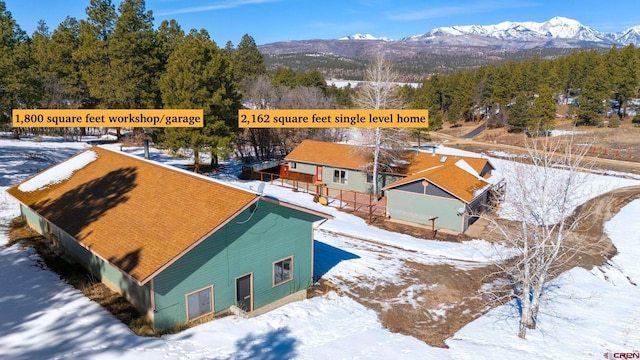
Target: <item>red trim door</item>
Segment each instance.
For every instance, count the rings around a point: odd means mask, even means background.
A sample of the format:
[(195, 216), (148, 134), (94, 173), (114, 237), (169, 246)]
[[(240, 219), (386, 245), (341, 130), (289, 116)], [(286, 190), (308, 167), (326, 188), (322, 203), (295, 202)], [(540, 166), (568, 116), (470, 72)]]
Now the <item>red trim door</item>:
[(281, 168), (281, 172), (280, 176), (284, 178), (288, 178), (289, 176), (289, 165), (282, 165)]

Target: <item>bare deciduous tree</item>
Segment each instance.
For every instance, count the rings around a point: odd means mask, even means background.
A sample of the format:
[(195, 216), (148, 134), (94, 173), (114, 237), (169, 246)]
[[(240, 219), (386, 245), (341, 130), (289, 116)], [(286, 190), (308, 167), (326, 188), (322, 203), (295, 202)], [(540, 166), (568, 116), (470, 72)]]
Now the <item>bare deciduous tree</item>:
[(519, 336), (525, 339), (527, 330), (536, 328), (537, 318), (541, 303), (546, 299), (545, 284), (568, 268), (574, 258), (584, 250), (583, 245), (572, 240), (578, 230), (583, 230), (588, 224), (584, 221), (589, 212), (586, 207), (581, 205), (584, 201), (584, 188), (587, 184), (587, 172), (593, 169), (593, 162), (585, 158), (590, 146), (575, 143), (572, 136), (561, 139), (546, 137), (528, 140), (526, 157), (515, 157), (501, 169), (506, 179), (518, 179), (507, 183), (505, 206), (501, 209), (501, 216), (514, 220), (508, 224), (495, 220), (490, 221), (495, 232), (500, 235), (502, 242), (516, 251), (516, 256), (505, 261), (499, 265), (510, 290), (505, 296), (509, 298), (516, 297), (519, 313)]
[[(292, 89), (284, 89), (283, 91), (279, 108), (284, 109), (328, 109), (335, 108), (336, 104), (334, 99), (327, 96), (320, 88), (316, 87), (299, 86)], [(328, 141), (340, 141), (345, 129), (339, 128), (278, 128), (276, 132), (278, 142), (283, 154), (289, 153), (294, 147), (305, 139), (321, 140)]]
[[(266, 75), (253, 79), (247, 83), (244, 92), (244, 97), (254, 108), (261, 109), (327, 109), (336, 107), (334, 99), (330, 98), (320, 88), (300, 86), (292, 88), (284, 86), (275, 86)], [(312, 139), (330, 141), (342, 140), (342, 133), (344, 129), (285, 128), (248, 128), (241, 138), (238, 147), (244, 158), (246, 154), (241, 143), (246, 142), (251, 144), (255, 156), (263, 159), (267, 159), (275, 155), (285, 155), (304, 139)]]
[[(365, 71), (364, 80), (361, 87), (357, 90), (354, 100), (356, 107), (363, 109), (399, 109), (404, 107), (397, 83), (400, 75), (394, 70), (392, 63), (384, 59), (383, 54), (378, 54)], [(361, 129), (364, 145), (370, 146), (373, 150), (372, 172), (373, 182), (372, 194), (378, 194), (379, 190), (378, 182), (381, 163), (392, 161), (397, 151), (406, 145), (410, 136), (409, 132), (404, 128), (393, 129), (376, 127), (371, 129)]]
[[(277, 109), (280, 101), (281, 94), (279, 89), (272, 85), (271, 81), (265, 74), (249, 81), (244, 90), (243, 98), (255, 109)], [(271, 157), (275, 145), (273, 141), (273, 129), (249, 128), (244, 130), (244, 134), (239, 139), (237, 147), (241, 152), (243, 158), (247, 156), (244, 152), (242, 143), (246, 141), (252, 146), (254, 157), (262, 159), (267, 159)]]

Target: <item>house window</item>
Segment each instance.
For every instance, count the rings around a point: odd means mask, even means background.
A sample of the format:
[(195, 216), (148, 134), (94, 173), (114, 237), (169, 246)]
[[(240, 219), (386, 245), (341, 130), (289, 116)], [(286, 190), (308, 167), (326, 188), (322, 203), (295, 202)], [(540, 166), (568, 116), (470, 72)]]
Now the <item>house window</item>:
[(293, 257), (289, 257), (284, 259), (277, 261), (273, 263), (273, 286), (279, 285), (289, 281), (293, 279)]
[(296, 169), (296, 162), (290, 162), (289, 165), (290, 163), (290, 168), (292, 169)]
[(373, 173), (369, 172), (367, 172), (366, 177), (367, 175), (366, 180), (366, 182), (369, 183), (373, 183)]
[(335, 169), (334, 168), (333, 182), (336, 183), (347, 184), (347, 173), (345, 170)]
[(186, 295), (187, 301), (187, 313), (189, 321), (196, 319), (205, 315), (213, 312), (213, 289), (212, 285), (207, 287)]

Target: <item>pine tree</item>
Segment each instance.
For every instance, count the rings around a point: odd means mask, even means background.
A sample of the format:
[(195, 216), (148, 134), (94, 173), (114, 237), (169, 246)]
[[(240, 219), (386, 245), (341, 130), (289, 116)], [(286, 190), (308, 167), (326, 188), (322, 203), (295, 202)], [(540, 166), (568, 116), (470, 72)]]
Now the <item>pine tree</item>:
[(275, 71), (272, 77), (272, 82), (274, 86), (286, 86), (293, 89), (297, 84), (297, 76), (296, 72), (292, 69), (287, 67), (278, 67)]
[(31, 37), (31, 41), (30, 46), (31, 50), (30, 55), (34, 63), (35, 68), (39, 75), (43, 87), (39, 90), (43, 93), (43, 103), (38, 105), (47, 108), (52, 107), (48, 100), (58, 101), (60, 92), (57, 85), (57, 79), (56, 74), (50, 69), (51, 59), (50, 47), (51, 33), (44, 20), (39, 20), (37, 27)]
[[(35, 107), (41, 98), (40, 86), (35, 65), (31, 56), (28, 36), (19, 26), (7, 9), (4, 1), (0, 1), (0, 125), (10, 122), (12, 109), (19, 108), (30, 108)], [(14, 129), (14, 136), (19, 137), (18, 129)]]
[(448, 119), (450, 123), (454, 124), (461, 120), (470, 120), (471, 118), (470, 114), (472, 106), (472, 97), (473, 87), (470, 80), (471, 74), (467, 71), (462, 71), (451, 75), (449, 78), (449, 86), (448, 91), (451, 98), (451, 104), (448, 113)]
[(237, 128), (237, 112), (240, 107), (240, 98), (234, 86), (233, 68), (230, 60), (224, 51), (220, 49), (211, 41), (207, 32), (203, 30), (199, 32), (192, 30), (184, 39), (169, 58), (166, 73), (160, 78), (160, 87), (164, 107), (193, 109), (202, 108), (204, 112), (204, 125), (203, 129), (183, 128), (169, 128), (165, 130), (164, 143), (175, 151), (183, 147), (193, 151), (195, 171), (199, 171), (200, 155), (203, 151), (209, 151), (212, 156), (212, 165), (216, 165), (218, 157), (224, 157), (230, 151)]
[(184, 38), (185, 34), (178, 23), (172, 19), (170, 20), (163, 20), (156, 31), (156, 42), (159, 53), (160, 68), (163, 69), (159, 72), (163, 73), (169, 58), (176, 48)]
[(529, 107), (528, 98), (527, 94), (523, 92), (515, 96), (515, 100), (508, 109), (508, 123), (513, 130), (518, 131), (523, 131), (527, 130), (528, 120), (527, 116)]
[(580, 102), (579, 108), (577, 114), (578, 119), (577, 124), (582, 125), (599, 125), (602, 121), (604, 111), (604, 107), (603, 103), (608, 99), (606, 85), (604, 80), (606, 79), (604, 62), (597, 52), (590, 52), (583, 65), (584, 70), (589, 69), (584, 85), (581, 89)]
[(608, 127), (613, 128), (615, 128), (620, 127), (621, 123), (621, 121), (619, 115), (616, 113), (614, 113), (609, 120), (608, 125)]
[(74, 58), (78, 63), (82, 78), (86, 84), (89, 93), (92, 99), (88, 105), (89, 107), (98, 106), (104, 108), (119, 108), (118, 85), (114, 79), (113, 58), (109, 48), (113, 33), (117, 16), (115, 7), (110, 0), (91, 0), (89, 5), (86, 9), (87, 19), (79, 22), (79, 46), (74, 54)]
[(60, 100), (59, 102), (48, 100), (52, 107), (65, 108), (78, 108), (83, 107), (89, 96), (86, 85), (82, 80), (79, 65), (73, 56), (79, 47), (79, 22), (74, 18), (68, 17), (53, 31), (49, 44), (49, 63), (48, 67), (51, 72), (56, 74), (56, 90), (59, 91)]
[(154, 108), (160, 106), (161, 102), (156, 79), (159, 67), (159, 52), (156, 46), (152, 12), (145, 9), (145, 0), (123, 0), (118, 9), (119, 15), (115, 22), (115, 26), (109, 46), (109, 51), (112, 79), (115, 84), (115, 97), (112, 102), (123, 108)]
[(624, 116), (626, 111), (627, 101), (637, 96), (640, 85), (640, 73), (639, 75), (640, 61), (636, 49), (632, 43), (629, 46), (619, 51), (614, 65), (616, 69), (612, 78), (614, 98), (617, 102), (617, 112), (620, 119)]
[(234, 58), (235, 49), (233, 44), (230, 40), (228, 41), (227, 41), (225, 45), (224, 50), (229, 58), (232, 59)]
[(240, 81), (248, 78), (254, 78), (261, 75), (266, 74), (266, 68), (263, 56), (258, 49), (254, 39), (246, 33), (242, 38), (237, 47), (233, 53), (233, 63), (235, 75)]
[(82, 77), (93, 100), (89, 106), (96, 106), (102, 108), (120, 108), (124, 109), (153, 108), (159, 107), (161, 103), (157, 82), (157, 76), (160, 69), (159, 51), (155, 42), (156, 37), (153, 27), (152, 11), (146, 11), (145, 0), (123, 0), (116, 13), (115, 7), (110, 0), (92, 0), (86, 10), (87, 20), (80, 22), (80, 45), (74, 56), (79, 64)]
[(443, 91), (441, 83), (442, 76), (435, 74), (428, 80), (424, 81), (420, 87), (416, 91), (414, 101), (411, 105), (411, 108), (420, 109), (428, 109), (429, 113), (429, 130), (436, 130), (442, 127), (443, 121), (444, 106), (443, 101)]
[(45, 21), (41, 19), (38, 22), (36, 29), (31, 37), (31, 44), (32, 50), (31, 54), (38, 63), (38, 69), (41, 73), (46, 72), (49, 70), (42, 64), (46, 63), (42, 60), (49, 57), (47, 53), (49, 51), (48, 46), (49, 42), (51, 38), (51, 33)]
[(54, 32), (50, 33), (45, 23), (41, 21), (37, 29), (32, 36), (32, 55), (36, 63), (44, 95), (41, 105), (46, 108), (77, 108), (81, 106), (85, 95), (85, 89), (81, 81), (78, 67), (73, 58), (73, 53), (78, 49), (78, 23), (75, 19), (67, 17)]
[(530, 130), (535, 131), (541, 130), (546, 131), (553, 129), (555, 116), (556, 112), (555, 108), (555, 104), (551, 90), (548, 86), (541, 86), (540, 91), (532, 96), (531, 105), (527, 112), (528, 119), (527, 124)]
[(324, 77), (321, 72), (315, 69), (314, 69), (298, 74), (296, 81), (296, 86), (309, 87), (315, 87), (321, 90), (325, 95), (327, 91), (326, 79), (325, 81)]

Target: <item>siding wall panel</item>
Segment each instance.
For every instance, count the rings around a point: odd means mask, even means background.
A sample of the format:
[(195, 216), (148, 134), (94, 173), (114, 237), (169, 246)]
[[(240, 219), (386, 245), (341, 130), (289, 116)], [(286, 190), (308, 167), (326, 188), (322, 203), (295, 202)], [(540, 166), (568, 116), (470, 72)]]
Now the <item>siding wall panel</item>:
[[(156, 310), (155, 319), (157, 328), (167, 327), (174, 323), (186, 323), (186, 307), (184, 295), (208, 285), (214, 285), (214, 312), (219, 313), (227, 310), (230, 306), (235, 305), (235, 279), (249, 273), (253, 273), (253, 306), (254, 310), (271, 303), (283, 297), (308, 287), (312, 284), (311, 262), (312, 250), (312, 243), (309, 238), (312, 222), (318, 219), (314, 216), (267, 202), (259, 201), (254, 214), (248, 209), (166, 269), (154, 279)], [(293, 255), (294, 279), (281, 285), (273, 287), (272, 269), (273, 262)]]
[(48, 225), (48, 234), (45, 230), (47, 221), (25, 206), (21, 205), (21, 212), (33, 229), (46, 236), (48, 235), (58, 243), (57, 247), (63, 249), (65, 257), (69, 260), (77, 262), (84, 267), (95, 277), (106, 285), (112, 290), (121, 294), (127, 298), (141, 313), (146, 314), (150, 312), (151, 304), (151, 299), (148, 285), (140, 286), (114, 266), (93, 254), (65, 232), (53, 224)]
[(431, 225), (430, 217), (438, 217), (435, 221), (436, 228), (445, 228), (458, 231), (464, 231), (463, 224), (463, 217), (457, 213), (459, 208), (464, 207), (464, 203), (455, 199), (450, 199), (427, 195), (424, 195), (392, 189), (387, 192), (387, 207), (389, 215), (392, 219), (396, 219), (413, 222), (425, 225)]
[[(93, 275), (102, 280), (107, 286), (125, 295), (144, 314), (153, 321), (157, 330), (187, 322), (185, 295), (209, 285), (214, 285), (214, 311), (218, 313), (226, 310), (235, 303), (235, 278), (253, 272), (253, 309), (258, 309), (286, 296), (307, 288), (312, 284), (312, 241), (310, 237), (313, 222), (320, 219), (316, 216), (260, 200), (254, 213), (247, 209), (222, 228), (178, 260), (154, 278), (155, 312), (152, 308), (150, 285), (140, 286), (112, 265), (97, 257), (57, 227), (49, 226), (50, 233), (56, 236), (60, 246), (64, 247), (66, 255), (89, 269)], [(293, 255), (293, 280), (274, 287), (272, 278), (273, 262)], [(26, 207), (22, 207), (22, 213), (32, 227), (41, 233), (45, 233), (46, 221)]]

